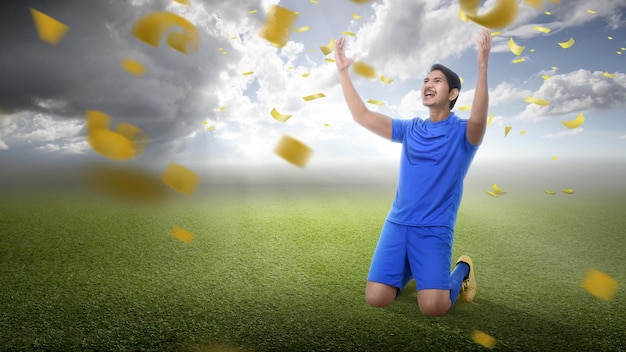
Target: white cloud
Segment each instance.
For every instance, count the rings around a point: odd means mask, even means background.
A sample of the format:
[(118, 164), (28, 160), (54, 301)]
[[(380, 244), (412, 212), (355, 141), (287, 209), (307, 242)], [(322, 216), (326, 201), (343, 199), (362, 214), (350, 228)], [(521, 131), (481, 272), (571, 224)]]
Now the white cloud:
[(56, 119), (50, 116), (38, 113), (29, 118), (23, 117), (22, 120), (23, 126), (21, 131), (17, 131), (16, 135), (21, 139), (27, 140), (29, 142), (45, 142), (76, 137), (80, 131), (84, 126), (84, 122), (81, 120), (70, 120)]
[(553, 134), (549, 134), (542, 137), (548, 139), (555, 138), (559, 138), (575, 136), (581, 134), (584, 130), (585, 129), (579, 127), (574, 129), (568, 130)]

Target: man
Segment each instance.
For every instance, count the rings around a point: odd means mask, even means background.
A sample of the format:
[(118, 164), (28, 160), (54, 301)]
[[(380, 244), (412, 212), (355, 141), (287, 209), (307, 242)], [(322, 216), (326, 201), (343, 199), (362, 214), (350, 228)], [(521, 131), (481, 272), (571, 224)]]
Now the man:
[(344, 97), (354, 120), (365, 128), (386, 139), (403, 144), (398, 184), (395, 199), (384, 224), (372, 260), (365, 291), (367, 304), (376, 307), (384, 307), (392, 303), (411, 278), (415, 279), (418, 292), (417, 298), (420, 311), (427, 316), (443, 316), (448, 312), (458, 297), (467, 302), (472, 302), (477, 289), (472, 259), (467, 256), (461, 256), (450, 273), (454, 228), (463, 190), (463, 181), (473, 158), (484, 137), (487, 123), (488, 99), (487, 67), (491, 44), (491, 33), (483, 28), (474, 38), (478, 47), (478, 74), (471, 114), (468, 120), (463, 120), (451, 112), (458, 97), (461, 87), (460, 79), (454, 72), (442, 65), (434, 65), (425, 79), (421, 90), (423, 105), (429, 108), (429, 118), (407, 120), (393, 119), (383, 114), (369, 110), (358, 94), (349, 76), (348, 69), (355, 59), (345, 57), (345, 38), (341, 36), (336, 45), (335, 57)]

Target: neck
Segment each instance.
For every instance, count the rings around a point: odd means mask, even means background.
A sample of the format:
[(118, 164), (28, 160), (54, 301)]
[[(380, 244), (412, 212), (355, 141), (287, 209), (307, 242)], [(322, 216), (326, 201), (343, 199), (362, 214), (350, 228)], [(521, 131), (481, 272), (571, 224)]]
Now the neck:
[(429, 117), (432, 122), (439, 122), (445, 120), (450, 114), (450, 109), (441, 109), (431, 108)]

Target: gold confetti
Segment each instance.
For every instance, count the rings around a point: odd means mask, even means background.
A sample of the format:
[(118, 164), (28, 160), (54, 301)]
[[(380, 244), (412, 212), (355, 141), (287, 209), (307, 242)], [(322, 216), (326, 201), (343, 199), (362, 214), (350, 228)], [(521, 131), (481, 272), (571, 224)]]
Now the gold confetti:
[(608, 40), (613, 40), (613, 37), (612, 36), (608, 36)]
[(556, 161), (558, 160), (558, 157), (554, 156), (551, 156), (551, 160)]
[(458, 15), (461, 21), (465, 22), (469, 22), (470, 20), (465, 12), (460, 8), (459, 9)]
[(561, 190), (564, 191), (562, 192), (568, 194), (572, 194), (574, 193), (573, 189), (569, 188), (571, 189), (565, 189)]
[(535, 49), (530, 49), (531, 54), (532, 53), (535, 52)]
[(372, 99), (370, 99), (366, 102), (368, 103), (379, 106), (383, 106), (385, 104), (384, 102)]
[(543, 13), (548, 16), (552, 15), (553, 14), (549, 11), (547, 11)]
[(300, 27), (294, 30), (296, 32), (303, 32), (308, 31), (312, 28), (309, 26), (302, 26), (304, 27)]
[(248, 11), (248, 14), (253, 14), (257, 13), (257, 10), (256, 9)]
[(524, 51), (525, 47), (526, 46), (520, 46), (516, 44), (512, 37), (511, 37), (508, 43), (508, 46), (512, 53), (516, 55), (516, 56), (520, 56), (523, 51)]
[(386, 78), (384, 75), (381, 75), (380, 78), (381, 81), (386, 84), (391, 84), (393, 81), (393, 79)]
[(550, 76), (546, 75), (542, 75), (541, 77), (545, 80), (551, 79), (550, 78)]
[(595, 297), (608, 302), (613, 298), (617, 291), (619, 286), (616, 280), (604, 273), (595, 269), (589, 269), (580, 284), (583, 289)]
[(549, 195), (554, 195), (556, 192), (552, 190), (545, 190), (544, 192)]
[(459, 76), (459, 79), (462, 85), (464, 82), (464, 80), (462, 76)]
[(573, 37), (571, 37), (568, 41), (564, 42), (559, 42), (558, 45), (565, 49), (572, 47), (574, 45), (575, 41)]
[(318, 4), (320, 3), (316, 0), (311, 0), (309, 1), (313, 4)]
[(503, 33), (500, 31), (493, 31), (495, 32), (491, 32), (491, 35), (492, 37), (501, 35)]
[(176, 239), (186, 244), (191, 244), (194, 240), (195, 236), (190, 232), (180, 227), (176, 226), (174, 226), (170, 231), (170, 235)]
[(254, 72), (252, 71), (248, 71), (241, 74), (244, 76), (246, 76), (254, 74)]
[(588, 9), (587, 12), (591, 14), (596, 14), (596, 12), (597, 11), (593, 10)]
[(333, 63), (335, 62), (335, 60), (330, 58), (325, 58), (324, 60), (328, 62)]
[(543, 0), (525, 0), (525, 4), (526, 4), (533, 7), (538, 11), (541, 10), (541, 9), (543, 5)]
[(204, 121), (203, 120), (202, 124), (206, 125), (210, 123), (208, 121)]
[(512, 126), (505, 126), (505, 138), (508, 135), (512, 128)]
[(173, 0), (176, 2), (182, 5), (189, 6), (190, 4), (190, 0)]
[(324, 55), (328, 55), (329, 54), (333, 51), (335, 46), (335, 42), (334, 38), (331, 38), (330, 43), (325, 46), (320, 46), (320, 50), (322, 51)]
[(305, 96), (302, 98), (306, 101), (309, 101), (317, 99), (324, 98), (325, 96), (322, 92), (316, 94)]
[(222, 106), (218, 109), (221, 111), (222, 111), (226, 110), (226, 107), (224, 106)]
[(307, 73), (303, 73), (302, 76), (303, 77), (305, 78), (309, 76), (311, 74)]
[(472, 333), (471, 338), (474, 342), (484, 347), (489, 349), (493, 349), (495, 346), (497, 342), (497, 340), (491, 336), (479, 330), (474, 330)]
[[(197, 50), (200, 42), (200, 36), (198, 31), (194, 25), (184, 18), (171, 12), (153, 12), (142, 17), (134, 23), (131, 33), (137, 38), (149, 45), (158, 48), (162, 37), (166, 34), (166, 42), (172, 48), (186, 54)], [(179, 27), (183, 29), (183, 33), (169, 30), (174, 27)]]
[(532, 97), (526, 97), (524, 100), (525, 102), (535, 104), (542, 106), (546, 106), (550, 104), (549, 103), (548, 101)]
[(551, 2), (555, 4), (560, 4), (560, 0), (548, 0)]
[(523, 130), (518, 133), (521, 135), (523, 135), (527, 133), (525, 132), (527, 131)]
[(69, 29), (69, 27), (53, 18), (37, 10), (30, 8), (31, 15), (32, 15), (39, 38), (50, 45), (56, 46), (60, 41), (66, 34)]
[(493, 197), (497, 197), (495, 198), (499, 197), (498, 194), (497, 194), (493, 192), (488, 190), (488, 191), (485, 192)]
[(552, 66), (551, 69), (555, 71), (558, 69), (556, 66)]
[(478, 15), (480, 2), (475, 0), (460, 0), (460, 7), (469, 19), (478, 24), (488, 28), (495, 29), (506, 27), (512, 23), (517, 16), (518, 10), (518, 4), (517, 0), (498, 0), (490, 11), (482, 15)]
[(494, 183), (492, 186), (493, 191), (497, 194), (500, 195), (505, 193), (505, 191), (499, 188), (497, 184)]
[(355, 20), (359, 20), (363, 17), (359, 15), (353, 13), (352, 16), (353, 19)]
[(200, 179), (197, 174), (185, 167), (179, 164), (171, 162), (161, 177), (162, 181), (168, 186), (178, 192), (187, 195), (192, 195), (195, 191)]
[(128, 123), (122, 123), (118, 124), (115, 131), (110, 130), (110, 125), (111, 117), (108, 115), (99, 111), (91, 110), (86, 110), (88, 142), (93, 150), (108, 158), (115, 160), (124, 160), (132, 158), (141, 153), (145, 148), (148, 139), (141, 129)]
[(280, 48), (285, 45), (290, 35), (292, 29), (296, 22), (298, 15), (295, 13), (283, 7), (276, 5), (272, 5), (268, 14), (264, 25), (260, 31), (259, 35), (274, 46)]
[(373, 0), (349, 0), (351, 1), (358, 4), (364, 4)]
[(551, 30), (548, 28), (543, 27), (539, 26), (534, 26), (533, 29), (537, 31), (545, 33), (549, 33)]
[(607, 73), (609, 72), (605, 72), (604, 71), (603, 76), (606, 77), (614, 79), (615, 78), (615, 74)]
[(620, 51), (615, 52), (619, 55), (620, 55), (623, 53)]
[(287, 115), (279, 113), (274, 107), (271, 112), (271, 116), (276, 120), (281, 122), (285, 122), (293, 115)]
[(511, 61), (515, 64), (519, 63), (524, 62), (525, 62), (525, 58), (518, 58)]
[(489, 116), (487, 124), (489, 128), (490, 126), (491, 128), (492, 121), (493, 123), (494, 115), (492, 112)]
[(355, 33), (353, 32), (348, 31), (345, 31), (341, 33), (348, 36), (355, 36)]
[(472, 106), (471, 103), (470, 105), (467, 105), (459, 107), (459, 111), (466, 111), (471, 110)]
[(369, 79), (373, 79), (377, 78), (377, 70), (372, 66), (364, 62), (359, 61), (352, 63), (352, 70), (357, 74), (361, 76)]
[(146, 71), (145, 67), (139, 62), (135, 60), (128, 58), (124, 58), (120, 63), (123, 69), (129, 73), (137, 77), (140, 77), (144, 75)]
[(327, 123), (324, 123), (325, 128), (326, 127), (329, 127), (331, 125)]
[(292, 137), (284, 134), (275, 147), (274, 152), (279, 156), (288, 162), (292, 164), (301, 168), (304, 168), (307, 164), (313, 153), (312, 149), (298, 140)]
[(215, 126), (210, 126), (206, 129), (209, 131), (211, 131), (215, 130)]
[(585, 121), (585, 118), (581, 112), (575, 119), (568, 121), (561, 121), (562, 124), (569, 129), (572, 129), (580, 127)]

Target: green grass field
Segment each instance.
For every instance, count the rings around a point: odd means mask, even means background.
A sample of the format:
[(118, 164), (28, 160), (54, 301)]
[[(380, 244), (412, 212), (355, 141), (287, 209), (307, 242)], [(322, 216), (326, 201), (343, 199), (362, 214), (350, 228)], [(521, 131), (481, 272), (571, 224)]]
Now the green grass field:
[[(551, 196), (538, 192), (510, 192), (496, 199), (479, 190), (467, 190), (459, 215), (453, 257), (467, 253), (474, 258), (479, 289), (473, 304), (458, 302), (444, 318), (425, 318), (418, 311), (413, 283), (389, 308), (377, 309), (366, 306), (363, 293), (368, 266), (385, 216), (393, 196), (393, 189), (362, 188), (342, 189), (307, 189), (212, 191), (151, 206), (122, 203), (106, 197), (67, 191), (3, 194), (0, 203), (0, 350), (213, 351), (485, 351), (470, 339), (473, 329), (481, 330), (497, 339), (495, 350), (510, 351), (626, 351), (626, 275), (624, 253), (626, 246), (626, 193), (562, 193)], [(589, 267), (608, 273), (622, 285), (612, 301), (605, 302), (584, 291), (579, 284)], [(195, 241), (190, 246), (172, 238), (168, 232), (176, 225), (195, 233)]]

